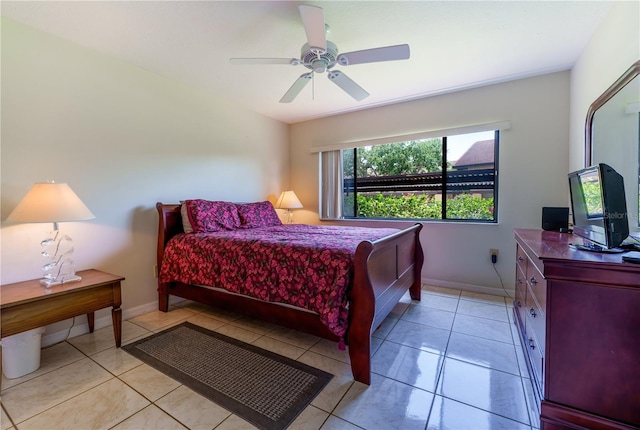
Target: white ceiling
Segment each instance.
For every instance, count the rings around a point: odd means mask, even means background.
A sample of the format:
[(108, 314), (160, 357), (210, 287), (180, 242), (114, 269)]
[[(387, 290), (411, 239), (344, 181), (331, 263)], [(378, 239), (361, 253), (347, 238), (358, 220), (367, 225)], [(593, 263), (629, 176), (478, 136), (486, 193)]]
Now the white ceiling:
[[(608, 1), (210, 1), (78, 1), (13, 2), (4, 0), (0, 3), (3, 16), (110, 55), (284, 122), (290, 123), (468, 88), (570, 69), (612, 4)], [(308, 70), (302, 66), (280, 65), (230, 65), (230, 57), (299, 57), (300, 49), (306, 38), (298, 9), (299, 3), (321, 6), (330, 29), (328, 37), (343, 52), (407, 43), (412, 51), (410, 60), (336, 67), (369, 92), (371, 96), (358, 103), (322, 75), (316, 75), (314, 100), (310, 83), (291, 104), (280, 104), (279, 100), (297, 78)]]

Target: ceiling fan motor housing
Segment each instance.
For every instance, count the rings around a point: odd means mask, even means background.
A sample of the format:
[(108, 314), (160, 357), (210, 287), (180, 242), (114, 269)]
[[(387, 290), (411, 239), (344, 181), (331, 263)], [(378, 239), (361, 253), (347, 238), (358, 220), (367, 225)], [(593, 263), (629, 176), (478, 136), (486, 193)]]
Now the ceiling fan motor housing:
[(302, 64), (309, 69), (315, 72), (322, 73), (335, 65), (338, 54), (338, 50), (336, 46), (333, 42), (326, 40), (327, 51), (318, 55), (316, 50), (311, 48), (307, 42), (301, 47), (301, 55), (300, 59)]

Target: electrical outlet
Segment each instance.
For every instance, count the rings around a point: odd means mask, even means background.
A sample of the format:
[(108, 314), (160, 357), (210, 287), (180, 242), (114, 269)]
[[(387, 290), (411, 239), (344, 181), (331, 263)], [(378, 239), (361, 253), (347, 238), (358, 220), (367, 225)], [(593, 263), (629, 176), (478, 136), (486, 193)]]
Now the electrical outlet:
[(497, 262), (497, 260), (499, 252), (498, 249), (490, 249), (490, 253), (491, 259), (492, 264), (498, 263)]

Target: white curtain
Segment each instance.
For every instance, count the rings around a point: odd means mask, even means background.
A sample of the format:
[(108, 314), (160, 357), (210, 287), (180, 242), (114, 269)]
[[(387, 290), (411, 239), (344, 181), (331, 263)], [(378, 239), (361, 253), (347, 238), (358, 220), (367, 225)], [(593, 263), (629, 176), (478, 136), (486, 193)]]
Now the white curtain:
[(343, 215), (343, 178), (342, 155), (340, 150), (320, 152), (320, 188), (319, 192), (320, 198), (320, 219), (340, 219)]

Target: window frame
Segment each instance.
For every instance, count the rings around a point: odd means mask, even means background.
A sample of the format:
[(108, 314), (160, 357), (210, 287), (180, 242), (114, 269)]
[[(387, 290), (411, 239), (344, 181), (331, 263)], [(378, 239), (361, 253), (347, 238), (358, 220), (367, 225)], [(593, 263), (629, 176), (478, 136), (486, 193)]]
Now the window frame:
[[(447, 195), (450, 188), (451, 182), (447, 180), (450, 175), (447, 173), (452, 171), (447, 169), (448, 137), (466, 134), (471, 134), (483, 131), (492, 131), (488, 129), (463, 133), (449, 133), (449, 135), (435, 136), (431, 132), (429, 137), (422, 137), (422, 139), (427, 138), (437, 138), (441, 139), (442, 148), (441, 169), (440, 173), (441, 179), (438, 190), (440, 190), (442, 197), (441, 202), (442, 202), (440, 218), (397, 218), (346, 216), (343, 209), (340, 217), (331, 219), (357, 221), (404, 221), (474, 223), (491, 224), (497, 224), (499, 220), (499, 207), (498, 203), (499, 187), (499, 152), (501, 133), (501, 128), (494, 128), (493, 147), (493, 166), (492, 171), (493, 185), (492, 189), (493, 193), (493, 219), (466, 218), (447, 218), (447, 206), (448, 200)], [(354, 165), (353, 178), (353, 213), (357, 215), (358, 211), (357, 201), (358, 191), (357, 182), (358, 178), (357, 173), (357, 149), (365, 145), (357, 145), (350, 148), (340, 148), (340, 159), (342, 159), (344, 150), (353, 150)], [(406, 142), (407, 140), (394, 140), (390, 142), (388, 138), (382, 143), (377, 144), (382, 145)], [(344, 179), (343, 177), (341, 195), (344, 202), (345, 188)], [(321, 194), (321, 202), (324, 197)], [(401, 136), (400, 139), (406, 136)], [(418, 140), (414, 138), (412, 140)]]

